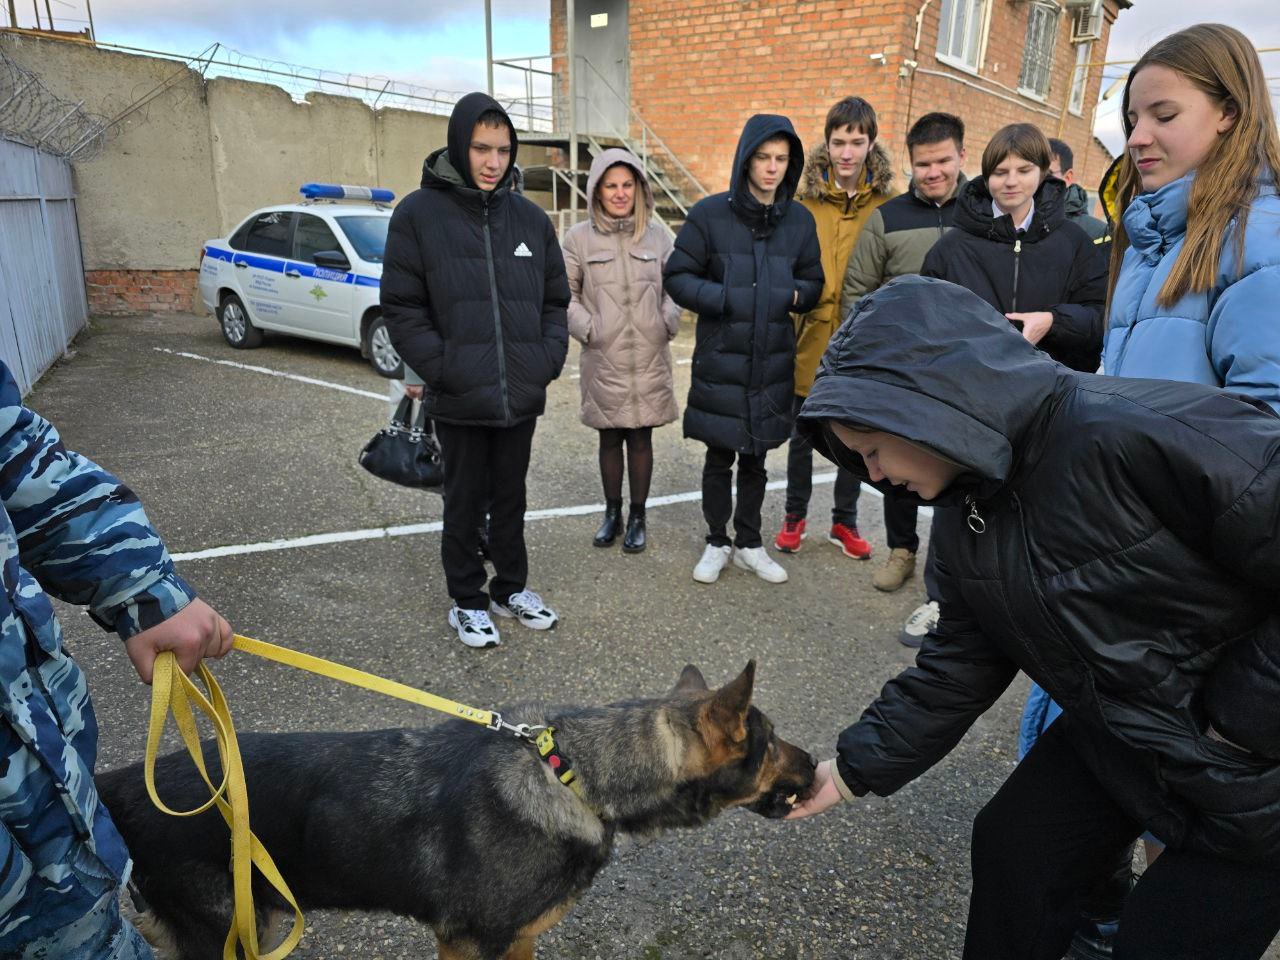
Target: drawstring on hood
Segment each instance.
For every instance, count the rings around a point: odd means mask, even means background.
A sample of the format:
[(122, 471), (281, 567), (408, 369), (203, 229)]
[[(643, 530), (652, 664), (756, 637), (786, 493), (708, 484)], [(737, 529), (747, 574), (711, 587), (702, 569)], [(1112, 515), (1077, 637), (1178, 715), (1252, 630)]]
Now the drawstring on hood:
[(1066, 220), (1066, 183), (1056, 178), (1046, 178), (1036, 190), (1031, 223), (1025, 231), (1019, 231), (1010, 214), (995, 216), (992, 208), (993, 198), (986, 183), (986, 178), (980, 176), (965, 183), (958, 193), (953, 222), (954, 226), (976, 236), (1013, 245), (1019, 239), (1032, 244), (1048, 235)]
[[(780, 115), (756, 114), (746, 121), (736, 149), (729, 193), (729, 203), (735, 215), (750, 228), (756, 237), (768, 237), (784, 216), (800, 181), (805, 156), (803, 146), (789, 119)], [(749, 171), (753, 155), (764, 142), (783, 136), (791, 143), (787, 168), (775, 191), (773, 204), (762, 205), (750, 191)]]

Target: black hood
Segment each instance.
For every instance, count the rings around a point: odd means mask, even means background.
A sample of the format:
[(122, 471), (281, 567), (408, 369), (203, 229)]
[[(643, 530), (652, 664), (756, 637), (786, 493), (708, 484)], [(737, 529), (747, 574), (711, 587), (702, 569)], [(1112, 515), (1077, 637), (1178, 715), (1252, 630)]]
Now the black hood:
[[(735, 214), (758, 235), (769, 235), (776, 223), (783, 218), (799, 184), (805, 161), (803, 146), (789, 119), (780, 115), (757, 114), (749, 118), (744, 127), (736, 149), (730, 185), (730, 203)], [(765, 141), (784, 135), (791, 143), (788, 167), (776, 190), (774, 202), (767, 206), (762, 204), (751, 194), (749, 186), (749, 167), (753, 154)]]
[[(516, 168), (518, 148), (518, 138), (514, 127), (507, 113), (496, 100), (484, 93), (474, 92), (462, 97), (455, 105), (448, 122), (447, 147), (432, 153), (424, 164), (423, 187), (428, 186), (429, 174), (433, 174), (447, 181), (454, 181), (466, 188), (479, 189), (471, 176), (469, 152), (472, 135), (476, 124), (483, 113), (492, 110), (498, 111), (505, 120), (511, 139), (510, 163), (506, 173), (494, 189), (500, 190), (510, 185)], [(448, 167), (438, 161), (442, 155), (447, 158)]]
[[(967, 182), (959, 191), (952, 225), (971, 234), (1000, 242), (1012, 244), (1020, 236), (1010, 215), (995, 216), (992, 207), (993, 199), (986, 184), (985, 177), (981, 176)], [(1066, 184), (1058, 178), (1050, 177), (1043, 181), (1034, 196), (1034, 208), (1031, 224), (1021, 235), (1022, 241), (1033, 243), (1052, 232), (1065, 221)]]
[[(852, 314), (832, 338), (818, 370), (814, 386), (799, 415), (798, 428), (824, 456), (866, 481), (867, 473), (861, 457), (834, 439), (824, 422), (833, 418), (895, 435), (931, 449), (966, 468), (966, 472), (938, 502), (946, 502), (963, 492), (988, 497), (1009, 480), (1031, 427), (1064, 381), (1076, 375), (1047, 357), (1012, 329), (1007, 319), (970, 291), (945, 281), (909, 275), (894, 280), (858, 301)], [(900, 498), (914, 495), (883, 480), (875, 486)]]

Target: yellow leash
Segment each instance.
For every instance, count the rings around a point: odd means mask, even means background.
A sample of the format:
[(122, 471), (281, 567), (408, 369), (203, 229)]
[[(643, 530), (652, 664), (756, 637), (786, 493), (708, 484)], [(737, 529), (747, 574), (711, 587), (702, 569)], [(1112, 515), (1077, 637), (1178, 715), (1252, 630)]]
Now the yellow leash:
[[(176, 816), (195, 816), (215, 805), (230, 827), (234, 900), (233, 922), (224, 945), (223, 960), (237, 960), (237, 945), (247, 960), (282, 960), (297, 946), (303, 931), (303, 916), (290, 889), (264, 847), (250, 829), (248, 799), (242, 762), (230, 712), (221, 688), (203, 661), (195, 671), (209, 695), (207, 699), (191, 679), (182, 673), (172, 652), (165, 652), (156, 657), (143, 778), (152, 801), (161, 811)], [(351, 667), (236, 634), (232, 645), (237, 650), (413, 703), (533, 741), (535, 727), (507, 724), (497, 712), (473, 708)], [(155, 764), (163, 731), (170, 711), (190, 755), (211, 792), (210, 799), (195, 809), (176, 812), (161, 801), (155, 786)], [(291, 932), (277, 948), (265, 954), (260, 952), (251, 883), (253, 866), (293, 909), (295, 914)], [(216, 787), (207, 773), (191, 704), (207, 716), (212, 724), (224, 778)]]

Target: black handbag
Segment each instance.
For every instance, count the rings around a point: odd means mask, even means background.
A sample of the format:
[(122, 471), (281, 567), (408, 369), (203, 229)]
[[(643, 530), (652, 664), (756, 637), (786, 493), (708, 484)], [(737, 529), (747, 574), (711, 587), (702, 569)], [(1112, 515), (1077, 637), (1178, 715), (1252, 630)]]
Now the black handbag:
[(444, 478), (441, 450), (432, 425), (428, 421), (423, 403), (416, 419), (410, 424), (413, 400), (406, 395), (398, 405), (388, 426), (377, 433), (365, 446), (359, 454), (359, 464), (376, 477), (401, 485), (416, 488), (443, 488)]

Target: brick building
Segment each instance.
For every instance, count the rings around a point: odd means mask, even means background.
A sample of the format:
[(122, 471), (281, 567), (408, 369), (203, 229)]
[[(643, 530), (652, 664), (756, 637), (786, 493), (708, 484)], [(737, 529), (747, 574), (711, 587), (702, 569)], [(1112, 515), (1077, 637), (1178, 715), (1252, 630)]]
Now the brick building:
[[(827, 107), (843, 95), (862, 95), (878, 109), (882, 139), (906, 182), (905, 134), (913, 120), (934, 109), (960, 114), (967, 124), (968, 173), (977, 173), (983, 146), (996, 130), (1010, 122), (1033, 121), (1050, 136), (1061, 135), (1075, 150), (1077, 172), (1088, 186), (1096, 183), (1112, 159), (1091, 133), (1110, 27), (1132, 0), (807, 0), (797, 3), (748, 0), (574, 0), (578, 129), (605, 136), (625, 123), (634, 139), (639, 122), (648, 126), (711, 192), (726, 188), (736, 140), (746, 117), (759, 111), (788, 114), (808, 148), (820, 140)], [(566, 51), (566, 0), (551, 0), (551, 49)], [(566, 58), (556, 56), (553, 69), (563, 78)], [(634, 110), (629, 114), (618, 104), (625, 98)]]

